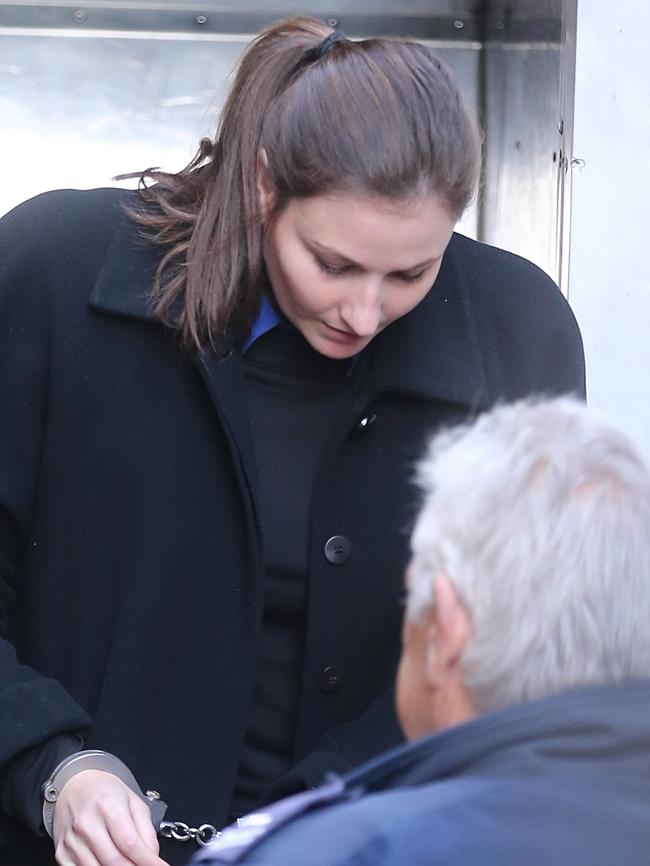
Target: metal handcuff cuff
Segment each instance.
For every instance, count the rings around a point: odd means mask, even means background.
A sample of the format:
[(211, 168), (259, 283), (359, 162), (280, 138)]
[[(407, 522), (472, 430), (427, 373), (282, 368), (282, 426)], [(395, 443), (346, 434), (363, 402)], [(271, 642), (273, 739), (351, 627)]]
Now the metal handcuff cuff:
[(43, 795), (44, 799), (42, 815), (44, 828), (49, 836), (53, 837), (54, 810), (64, 785), (75, 775), (86, 770), (98, 770), (112, 774), (118, 778), (147, 805), (150, 811), (152, 823), (159, 835), (181, 842), (186, 842), (193, 838), (198, 845), (205, 847), (213, 843), (222, 834), (212, 824), (202, 824), (199, 828), (194, 828), (183, 822), (172, 822), (163, 820), (167, 807), (157, 791), (149, 790), (143, 792), (129, 768), (114, 755), (100, 750), (87, 750), (76, 753), (62, 761), (55, 769), (43, 787)]

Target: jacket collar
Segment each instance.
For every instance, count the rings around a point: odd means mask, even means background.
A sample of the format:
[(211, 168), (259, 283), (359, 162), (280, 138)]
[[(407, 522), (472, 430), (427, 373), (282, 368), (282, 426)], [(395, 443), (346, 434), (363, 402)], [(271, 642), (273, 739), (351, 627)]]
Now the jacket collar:
[[(393, 392), (457, 404), (478, 411), (490, 405), (475, 319), (458, 249), (458, 236), (454, 236), (444, 256), (440, 272), (432, 289), (417, 307), (378, 336), (369, 347), (366, 386), (370, 394)], [(161, 252), (140, 235), (136, 226), (125, 216), (120, 222), (90, 295), (90, 306), (100, 312), (157, 323), (149, 293)], [(221, 355), (232, 348), (232, 336), (228, 344), (216, 354)]]
[(455, 233), (444, 255), (441, 268), (433, 287), (417, 307), (385, 330), (371, 343), (372, 357), (369, 367), (368, 380), (371, 391), (395, 391), (433, 400), (450, 402), (478, 411), (487, 407), (490, 403), (475, 319), (473, 314), (469, 290), (458, 249), (459, 238)]
[(160, 258), (160, 250), (152, 244), (139, 232), (138, 227), (122, 212), (120, 221), (90, 294), (90, 306), (97, 311), (146, 321), (157, 322), (150, 296), (150, 289), (154, 282), (156, 269)]
[(575, 759), (582, 754), (595, 758), (628, 749), (646, 752), (650, 746), (647, 718), (650, 711), (650, 680), (631, 680), (618, 685), (582, 687), (482, 715), (471, 721), (396, 748), (349, 773), (343, 778), (348, 792), (361, 789), (366, 792), (397, 786), (419, 785), (472, 771), (485, 760), (497, 762), (513, 752), (530, 755), (537, 752)]

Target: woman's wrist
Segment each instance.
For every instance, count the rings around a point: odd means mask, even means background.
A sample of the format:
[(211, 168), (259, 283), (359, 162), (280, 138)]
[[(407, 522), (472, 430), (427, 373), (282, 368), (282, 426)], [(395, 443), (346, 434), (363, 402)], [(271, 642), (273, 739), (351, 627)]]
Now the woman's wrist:
[(137, 796), (146, 803), (150, 810), (152, 821), (157, 830), (164, 816), (166, 805), (155, 791), (143, 792), (129, 768), (120, 760), (110, 753), (98, 750), (85, 750), (69, 756), (60, 762), (43, 786), (43, 825), (48, 835), (53, 837), (53, 827), (56, 804), (66, 783), (78, 773), (88, 770), (97, 770), (108, 773), (119, 778)]
[(45, 832), (42, 825), (43, 781), (62, 760), (76, 753), (84, 748), (84, 740), (81, 733), (56, 735), (21, 752), (2, 768), (0, 775), (0, 811), (8, 816), (19, 825), (36, 835), (43, 836)]

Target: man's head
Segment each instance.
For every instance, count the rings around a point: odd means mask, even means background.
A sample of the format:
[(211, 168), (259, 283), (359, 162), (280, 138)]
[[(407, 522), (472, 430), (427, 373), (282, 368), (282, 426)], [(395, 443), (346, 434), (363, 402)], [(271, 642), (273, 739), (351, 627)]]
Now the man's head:
[(615, 427), (577, 401), (562, 399), (504, 405), (480, 417), (474, 424), (436, 436), (418, 474), (426, 497), (412, 536), (412, 558), (407, 574), (408, 597), (404, 628), (404, 646), (398, 681), (398, 708), (404, 731), (410, 739), (472, 718), (476, 714), (541, 697), (570, 688), (650, 676), (650, 472), (627, 439)]

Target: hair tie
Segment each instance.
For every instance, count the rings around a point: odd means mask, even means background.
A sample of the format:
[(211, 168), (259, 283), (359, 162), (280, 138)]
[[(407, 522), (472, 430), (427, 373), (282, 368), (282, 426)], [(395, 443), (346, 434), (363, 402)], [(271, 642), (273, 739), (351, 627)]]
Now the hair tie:
[(350, 41), (346, 35), (340, 31), (334, 30), (318, 44), (307, 49), (294, 68), (293, 73), (294, 75), (301, 72), (305, 68), (320, 60), (331, 50), (333, 46), (341, 42), (345, 42)]
[(320, 60), (330, 51), (333, 46), (340, 42), (349, 41), (347, 37), (342, 31), (335, 30), (325, 38), (315, 49), (315, 59)]

